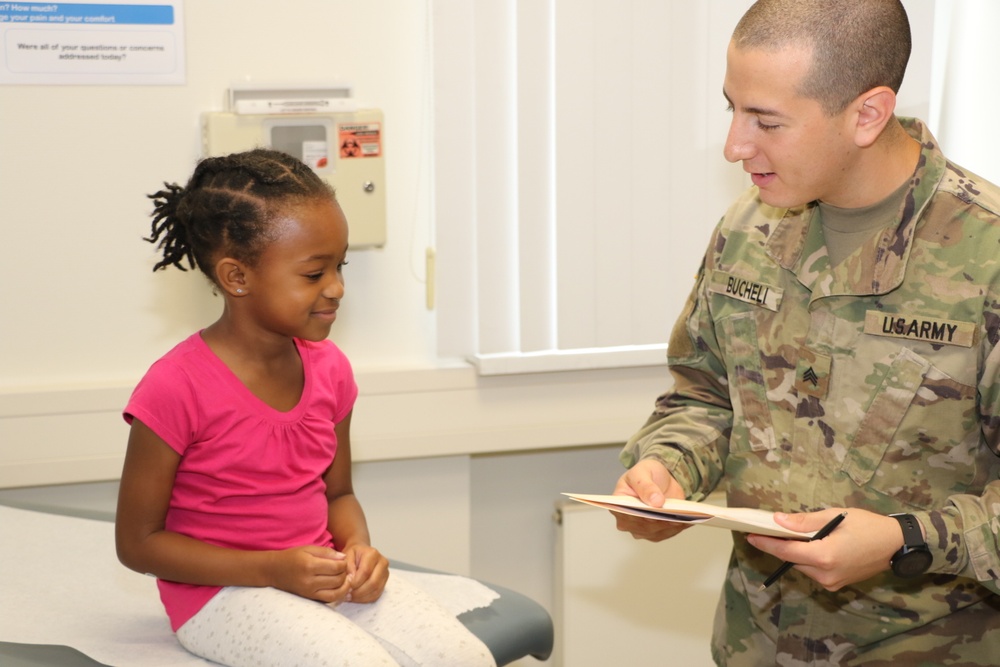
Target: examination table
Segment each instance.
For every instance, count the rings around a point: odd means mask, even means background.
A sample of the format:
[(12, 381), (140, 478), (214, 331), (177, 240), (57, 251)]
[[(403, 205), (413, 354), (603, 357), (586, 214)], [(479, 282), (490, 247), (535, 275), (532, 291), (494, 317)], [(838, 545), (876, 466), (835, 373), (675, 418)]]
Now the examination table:
[[(214, 664), (187, 653), (174, 639), (158, 598), (154, 580), (126, 569), (115, 560), (113, 537), (113, 511), (70, 507), (63, 503), (48, 503), (36, 496), (28, 500), (15, 498), (6, 492), (0, 495), (0, 665), (7, 667), (116, 667), (193, 666)], [(393, 562), (396, 575), (409, 577), (455, 612), (459, 620), (487, 645), (500, 666), (529, 655), (545, 661), (553, 647), (553, 622), (544, 608), (526, 596), (502, 587)]]

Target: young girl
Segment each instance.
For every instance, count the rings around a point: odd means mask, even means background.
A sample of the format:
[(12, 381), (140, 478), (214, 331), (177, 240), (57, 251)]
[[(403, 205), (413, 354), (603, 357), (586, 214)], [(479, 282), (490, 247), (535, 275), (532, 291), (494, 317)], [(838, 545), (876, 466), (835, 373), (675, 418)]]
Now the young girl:
[(133, 570), (157, 576), (161, 599), (180, 643), (192, 653), (228, 665), (494, 665), (489, 649), (427, 595), (398, 577), (389, 582), (388, 562), (370, 543), (365, 517), (352, 489), (349, 426), (357, 391), (349, 361), (327, 337), (344, 293), (343, 272), (348, 246), (348, 225), (331, 189), (305, 165), (284, 153), (261, 149), (201, 161), (186, 186), (170, 185), (155, 194), (151, 242), (158, 242), (164, 257), (153, 270), (184, 262), (203, 271), (225, 302), (219, 320), (180, 343), (152, 366), (136, 388), (123, 414), (131, 426), (118, 503), (115, 540), (121, 562)]

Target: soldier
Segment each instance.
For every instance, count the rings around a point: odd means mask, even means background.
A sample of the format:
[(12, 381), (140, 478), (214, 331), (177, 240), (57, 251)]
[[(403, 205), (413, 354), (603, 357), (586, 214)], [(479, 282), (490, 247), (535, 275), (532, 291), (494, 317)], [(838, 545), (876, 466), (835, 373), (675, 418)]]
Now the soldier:
[[(1000, 654), (1000, 433), (1000, 316), (1000, 188), (946, 160), (923, 123), (894, 116), (896, 96), (909, 58), (910, 34), (906, 12), (898, 0), (760, 0), (740, 19), (728, 48), (724, 91), (733, 115), (725, 147), (726, 160), (742, 163), (754, 185), (730, 207), (713, 233), (695, 286), (669, 341), (668, 356), (674, 386), (658, 399), (650, 421), (626, 444), (621, 460), (629, 467), (614, 490), (659, 506), (665, 497), (702, 499), (716, 488), (725, 489), (729, 505), (773, 510), (778, 523), (801, 532), (815, 531), (846, 509), (846, 519), (825, 539), (805, 542), (734, 533), (734, 547), (717, 614), (711, 653), (718, 665), (993, 665)], [(655, 542), (678, 533), (677, 525), (616, 515), (620, 529)], [(796, 566), (771, 586), (762, 585), (783, 560)]]

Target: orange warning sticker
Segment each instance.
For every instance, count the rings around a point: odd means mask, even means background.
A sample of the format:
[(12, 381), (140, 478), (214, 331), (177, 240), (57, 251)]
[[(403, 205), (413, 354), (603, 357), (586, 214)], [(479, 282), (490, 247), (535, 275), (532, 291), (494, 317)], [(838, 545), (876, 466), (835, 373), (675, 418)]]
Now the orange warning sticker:
[(340, 157), (344, 159), (354, 158), (377, 157), (381, 156), (381, 140), (380, 123), (351, 123), (338, 126)]

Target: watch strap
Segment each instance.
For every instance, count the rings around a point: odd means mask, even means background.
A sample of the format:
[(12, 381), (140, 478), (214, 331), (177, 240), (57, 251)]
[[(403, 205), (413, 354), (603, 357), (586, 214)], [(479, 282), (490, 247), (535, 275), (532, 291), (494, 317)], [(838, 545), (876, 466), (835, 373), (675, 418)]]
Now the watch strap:
[(912, 514), (902, 513), (888, 515), (897, 520), (902, 530), (905, 546), (911, 548), (915, 547), (926, 546), (925, 540), (919, 522)]

